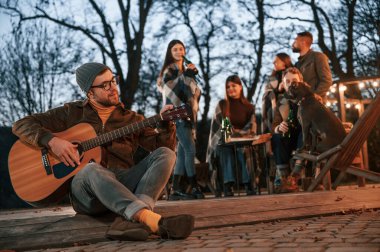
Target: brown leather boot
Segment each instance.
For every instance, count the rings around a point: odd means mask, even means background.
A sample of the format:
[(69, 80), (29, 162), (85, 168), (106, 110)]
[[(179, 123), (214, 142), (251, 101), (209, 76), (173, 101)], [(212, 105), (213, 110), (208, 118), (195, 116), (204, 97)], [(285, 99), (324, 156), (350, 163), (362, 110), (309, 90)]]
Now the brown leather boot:
[(192, 232), (194, 228), (194, 218), (192, 215), (184, 214), (180, 215), (168, 217), (162, 217), (159, 222), (159, 229), (158, 233), (162, 239), (184, 239), (188, 237)]
[(144, 241), (148, 239), (148, 237), (151, 233), (151, 232), (150, 228), (146, 225), (142, 223), (129, 221), (124, 218), (120, 216), (117, 216), (114, 221), (106, 232), (106, 237), (113, 240), (137, 241)]

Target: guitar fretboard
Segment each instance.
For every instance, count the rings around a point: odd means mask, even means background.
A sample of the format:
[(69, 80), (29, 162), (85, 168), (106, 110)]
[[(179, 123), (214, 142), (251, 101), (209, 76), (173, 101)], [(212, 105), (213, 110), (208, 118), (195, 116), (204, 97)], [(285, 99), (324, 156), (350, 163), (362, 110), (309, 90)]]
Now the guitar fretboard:
[(87, 151), (91, 149), (112, 141), (116, 139), (132, 133), (142, 129), (149, 126), (154, 127), (155, 126), (157, 122), (161, 121), (161, 119), (160, 115), (157, 115), (146, 119), (145, 120), (130, 124), (123, 127), (106, 133), (94, 138), (84, 141), (81, 143), (83, 150), (83, 151)]

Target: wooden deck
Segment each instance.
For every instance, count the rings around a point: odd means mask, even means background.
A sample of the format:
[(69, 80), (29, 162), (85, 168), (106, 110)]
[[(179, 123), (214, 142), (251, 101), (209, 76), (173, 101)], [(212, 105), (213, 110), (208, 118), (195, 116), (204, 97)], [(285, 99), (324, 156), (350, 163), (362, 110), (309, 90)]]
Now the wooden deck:
[[(288, 219), (293, 219), (347, 212), (355, 209), (372, 208), (380, 208), (380, 185), (368, 185), (364, 188), (342, 187), (337, 191), (305, 193), (298, 193), (274, 195), (265, 195), (245, 197), (223, 198), (175, 202), (159, 201), (155, 210), (164, 216), (168, 216), (183, 213), (195, 214), (196, 220), (195, 225), (197, 229), (204, 229), (214, 227), (237, 225)], [(50, 208), (7, 211), (0, 211), (0, 249), (13, 249), (20, 250), (72, 246), (105, 241), (104, 234), (107, 228), (113, 220), (114, 216), (110, 215), (97, 218), (76, 214), (70, 206)]]

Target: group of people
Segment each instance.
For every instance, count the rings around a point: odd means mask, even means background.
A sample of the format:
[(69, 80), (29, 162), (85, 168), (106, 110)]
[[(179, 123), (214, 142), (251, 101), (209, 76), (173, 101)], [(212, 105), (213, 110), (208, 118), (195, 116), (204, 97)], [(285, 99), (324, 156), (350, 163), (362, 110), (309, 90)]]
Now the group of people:
[[(110, 211), (119, 215), (105, 234), (111, 239), (132, 240), (146, 240), (150, 234), (158, 234), (161, 238), (184, 239), (190, 235), (194, 227), (194, 216), (186, 214), (168, 217), (164, 217), (154, 212), (154, 206), (171, 176), (173, 176), (173, 187), (168, 199), (203, 199), (204, 195), (198, 186), (194, 161), (195, 157), (195, 130), (200, 92), (197, 82), (198, 71), (194, 65), (185, 60), (186, 48), (180, 40), (173, 40), (168, 45), (164, 62), (157, 83), (163, 97), (164, 104), (161, 114), (181, 104), (187, 104), (193, 112), (189, 119), (179, 119), (174, 122), (162, 122), (154, 127), (147, 127), (141, 130), (101, 146), (102, 154), (100, 163), (91, 162), (84, 165), (71, 181), (69, 192), (71, 203), (76, 212), (91, 215), (97, 215)], [(99, 135), (135, 122), (141, 122), (144, 117), (128, 109), (119, 101), (118, 80), (109, 67), (100, 63), (91, 62), (81, 65), (76, 71), (76, 81), (86, 96), (86, 100), (71, 102), (46, 112), (27, 116), (14, 123), (13, 131), (21, 140), (38, 148), (47, 149), (67, 166), (81, 167), (81, 158), (78, 151), (78, 144), (66, 140), (54, 134), (68, 129), (79, 123), (89, 123)], [(326, 56), (311, 50), (312, 38), (310, 32), (299, 33), (293, 45), (293, 51), (300, 53), (300, 57), (294, 68), (288, 55), (282, 53), (277, 55), (274, 62), (275, 68), (272, 74), (264, 97), (272, 97), (269, 101), (271, 110), (265, 110), (264, 121), (273, 123), (267, 124), (267, 130), (274, 133), (272, 143), (280, 180), (288, 175), (290, 152), (298, 144), (299, 127), (290, 129), (286, 122), (288, 112), (296, 114), (297, 105), (286, 99), (284, 92), (292, 81), (307, 81), (317, 95), (323, 100), (331, 83), (331, 77)], [(212, 121), (207, 156), (211, 166), (217, 164), (223, 176), (224, 196), (233, 196), (232, 188), (235, 181), (234, 166), (232, 149), (220, 146), (222, 120), (228, 116), (233, 127), (233, 133), (240, 136), (256, 134), (255, 107), (245, 98), (241, 79), (236, 75), (227, 76), (225, 84), (225, 98), (218, 102)], [(241, 175), (247, 194), (254, 194), (245, 156), (245, 151), (241, 148), (236, 157), (242, 169)], [(134, 155), (141, 147), (151, 152), (139, 162), (135, 162)], [(285, 138), (280, 136), (292, 129), (291, 138)], [(181, 183), (186, 178), (190, 191), (183, 187)]]
[(304, 165), (301, 160), (296, 160), (292, 172), (289, 165), (292, 156), (292, 152), (302, 146), (302, 132), (301, 127), (297, 118), (298, 104), (293, 100), (288, 98), (286, 93), (292, 82), (305, 82), (310, 85), (315, 97), (321, 102), (326, 101), (327, 96), (327, 92), (332, 84), (332, 76), (328, 62), (328, 59), (323, 53), (314, 51), (310, 48), (313, 42), (313, 37), (311, 33), (307, 32), (300, 32), (297, 36), (292, 45), (292, 51), (300, 55), (297, 62), (293, 65), (291, 61), (290, 56), (285, 53), (277, 53), (273, 62), (274, 69), (268, 80), (263, 97), (263, 105), (262, 109), (263, 123), (263, 132), (272, 132), (271, 149), (268, 151), (273, 153), (276, 166), (276, 172), (274, 184), (276, 192), (283, 192), (297, 190), (297, 181), (300, 177)]

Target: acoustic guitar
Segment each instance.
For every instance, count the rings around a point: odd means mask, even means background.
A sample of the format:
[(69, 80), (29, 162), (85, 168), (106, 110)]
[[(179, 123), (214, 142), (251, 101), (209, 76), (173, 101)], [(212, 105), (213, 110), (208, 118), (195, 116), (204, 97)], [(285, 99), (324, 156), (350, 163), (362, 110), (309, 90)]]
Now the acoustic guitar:
[(81, 162), (80, 165), (75, 167), (67, 166), (62, 162), (52, 153), (45, 149), (37, 148), (19, 140), (15, 142), (10, 151), (8, 162), (9, 172), (12, 184), (17, 195), (26, 202), (34, 206), (45, 206), (59, 201), (68, 193), (69, 185), (72, 177), (80, 171), (84, 166), (90, 162), (95, 162), (99, 163), (101, 159), (101, 146), (116, 139), (140, 130), (146, 127), (155, 127), (158, 122), (171, 120), (188, 118), (191, 114), (188, 106), (183, 105), (138, 122), (132, 123), (123, 127), (98, 136), (92, 126), (86, 123), (80, 123), (66, 130), (53, 135), (77, 144)]

